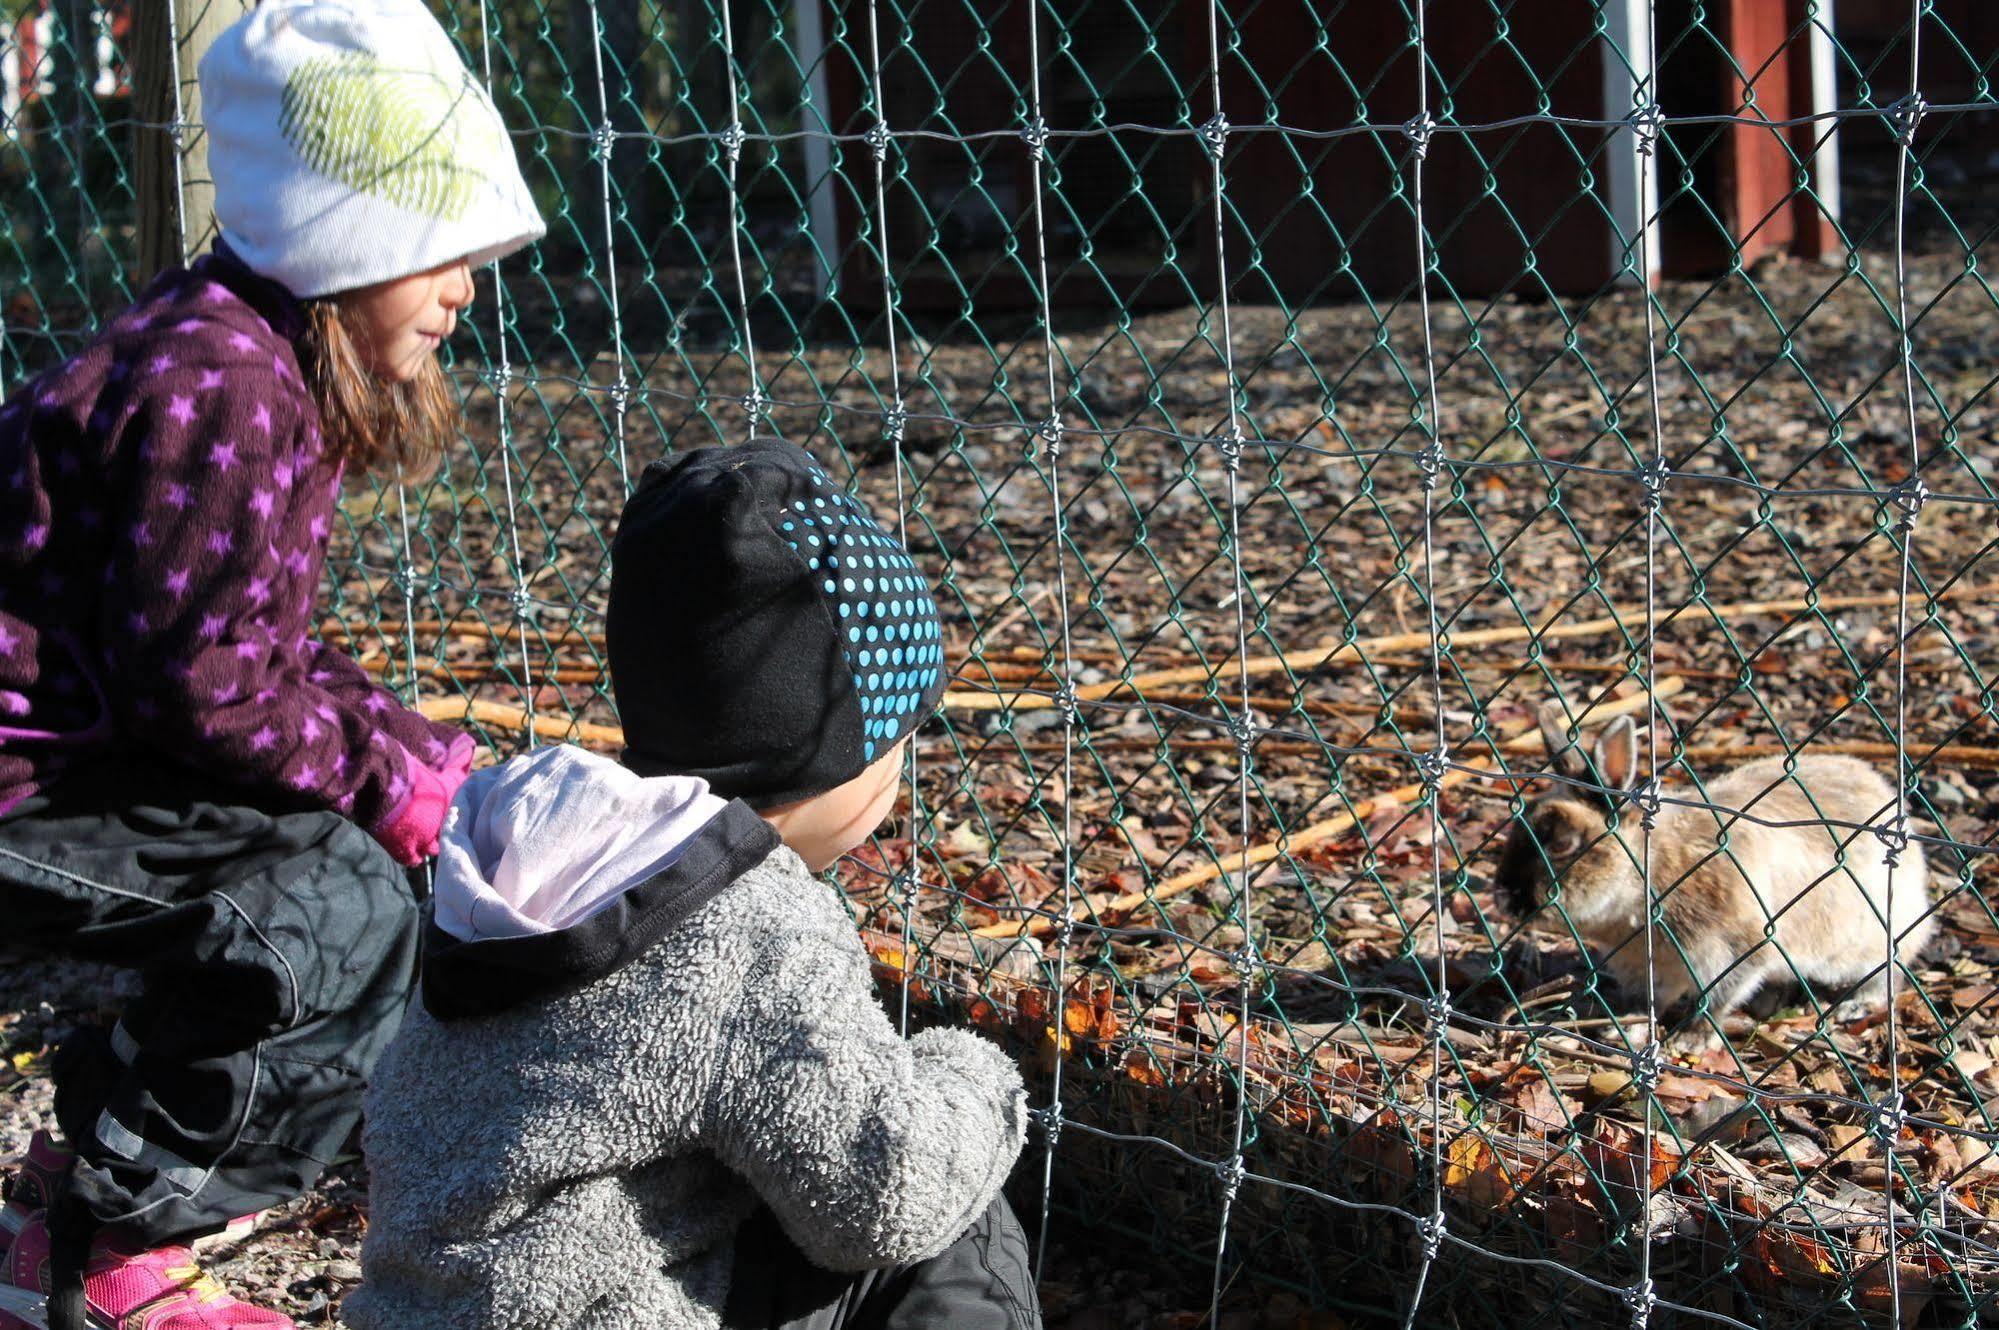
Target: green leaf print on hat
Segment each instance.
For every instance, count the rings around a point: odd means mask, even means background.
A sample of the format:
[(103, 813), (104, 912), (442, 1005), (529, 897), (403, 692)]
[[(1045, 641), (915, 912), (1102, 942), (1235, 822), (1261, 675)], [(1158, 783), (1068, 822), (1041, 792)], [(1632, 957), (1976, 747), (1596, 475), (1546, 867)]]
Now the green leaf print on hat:
[(282, 97), (280, 130), (311, 168), (354, 189), (372, 194), (410, 211), (441, 220), (459, 221), (490, 180), (482, 166), (506, 150), (503, 132), (470, 71), (386, 66), (371, 52), (348, 52), (301, 63), (288, 77)]

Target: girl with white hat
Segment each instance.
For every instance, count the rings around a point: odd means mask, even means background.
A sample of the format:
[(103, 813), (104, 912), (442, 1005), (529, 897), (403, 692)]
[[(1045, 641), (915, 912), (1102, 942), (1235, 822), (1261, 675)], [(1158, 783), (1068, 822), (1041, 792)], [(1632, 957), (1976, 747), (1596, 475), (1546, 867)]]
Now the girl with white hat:
[(353, 1132), (367, 1075), (398, 1024), (414, 974), (419, 910), (407, 870), (433, 852), (447, 805), (471, 766), (472, 739), (406, 709), (348, 658), (307, 636), (343, 480), (359, 472), (421, 477), (457, 435), (457, 404), (434, 355), (473, 296), (471, 270), (544, 234), (498, 113), (421, 0), (268, 0), (220, 37), (199, 68), (221, 238), (214, 254), (163, 275), (76, 356), (11, 394), (0, 414), (0, 909), (8, 940), (139, 967), (141, 984), (115, 1026), (72, 1033), (55, 1058), (57, 1135), (38, 1133), (0, 1208), (0, 1330), (37, 1325), (193, 1330), (293, 1324), (231, 1297), (200, 1271), (188, 1243), (302, 1194)]

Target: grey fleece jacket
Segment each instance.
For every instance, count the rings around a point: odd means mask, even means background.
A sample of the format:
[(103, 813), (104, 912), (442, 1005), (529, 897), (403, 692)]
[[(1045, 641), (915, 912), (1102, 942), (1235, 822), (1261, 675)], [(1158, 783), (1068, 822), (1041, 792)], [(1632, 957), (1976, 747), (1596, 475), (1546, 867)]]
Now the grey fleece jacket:
[[(991, 1203), (1020, 1151), (1026, 1114), (1020, 1075), (1000, 1049), (966, 1032), (937, 1029), (902, 1040), (877, 999), (867, 955), (841, 903), (746, 805), (728, 803), (597, 913), (560, 929), (465, 939), (430, 929), (423, 996), (374, 1075), (364, 1141), (371, 1174), (371, 1223), (363, 1254), (364, 1284), (344, 1304), (354, 1330), (527, 1327), (537, 1330), (711, 1330), (721, 1324), (736, 1229), (761, 1201), (813, 1262), (840, 1271), (913, 1263), (941, 1252)], [(506, 796), (475, 777), (452, 809), (445, 835), (464, 844), (485, 800)], [(595, 861), (634, 863), (625, 852)]]

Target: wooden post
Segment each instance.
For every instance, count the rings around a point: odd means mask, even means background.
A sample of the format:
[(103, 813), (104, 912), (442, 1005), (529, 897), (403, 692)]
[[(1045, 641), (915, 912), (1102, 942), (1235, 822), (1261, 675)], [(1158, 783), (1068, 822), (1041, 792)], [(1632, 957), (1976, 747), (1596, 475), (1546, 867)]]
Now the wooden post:
[[(216, 235), (213, 180), (209, 173), (198, 82), (199, 59), (222, 31), (254, 7), (254, 0), (163, 0), (136, 6), (134, 96), (138, 111), (133, 148), (138, 197), (141, 280), (209, 249)], [(178, 140), (170, 127), (177, 122), (185, 127)]]

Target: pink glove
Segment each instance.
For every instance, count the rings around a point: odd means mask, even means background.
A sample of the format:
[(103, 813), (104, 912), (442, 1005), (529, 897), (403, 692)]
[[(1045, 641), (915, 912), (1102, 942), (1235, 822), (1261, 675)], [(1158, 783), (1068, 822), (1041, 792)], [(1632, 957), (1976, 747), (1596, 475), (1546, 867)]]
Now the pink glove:
[(464, 774), (449, 775), (433, 770), (412, 756), (406, 764), (411, 787), (404, 800), (383, 824), (374, 830), (374, 836), (399, 864), (414, 867), (437, 853), (439, 836), (444, 818), (457, 788), (463, 782)]

